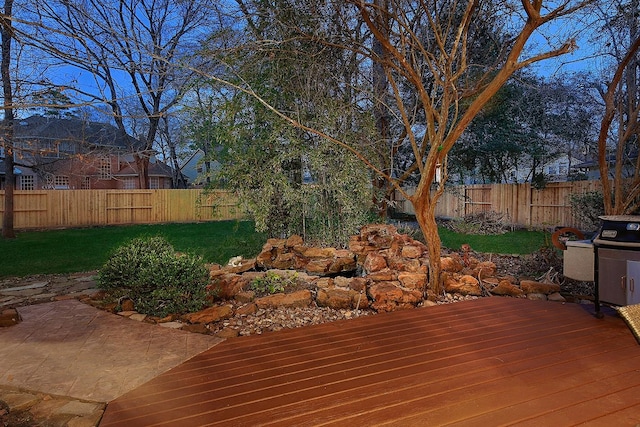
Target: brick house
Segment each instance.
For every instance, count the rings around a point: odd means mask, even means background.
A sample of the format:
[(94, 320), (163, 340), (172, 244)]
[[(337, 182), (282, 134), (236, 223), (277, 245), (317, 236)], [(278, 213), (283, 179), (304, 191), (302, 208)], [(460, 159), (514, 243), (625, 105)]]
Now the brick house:
[[(123, 135), (116, 127), (104, 123), (88, 122), (73, 118), (49, 118), (41, 116), (32, 116), (23, 120), (16, 120), (14, 131), (14, 146), (16, 190), (61, 189), (141, 189), (138, 168), (134, 159), (134, 154), (142, 152), (143, 145), (141, 141)], [(150, 155), (149, 173), (150, 181), (150, 188), (173, 188), (173, 174), (171, 168)], [(0, 161), (0, 183), (4, 186), (4, 167)], [(4, 153), (0, 149), (0, 158), (4, 158)]]

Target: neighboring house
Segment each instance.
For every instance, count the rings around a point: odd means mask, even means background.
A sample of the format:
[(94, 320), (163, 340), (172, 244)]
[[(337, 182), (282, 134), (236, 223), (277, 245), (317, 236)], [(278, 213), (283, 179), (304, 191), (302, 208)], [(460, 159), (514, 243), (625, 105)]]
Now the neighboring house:
[(566, 154), (564, 154), (559, 157), (547, 163), (543, 167), (543, 172), (549, 182), (564, 182), (569, 180), (570, 173), (575, 170), (576, 165), (583, 161), (574, 157), (570, 157)]
[[(14, 154), (16, 165), (16, 190), (59, 189), (140, 189), (139, 169), (136, 164), (134, 154), (142, 152), (143, 145), (141, 141), (129, 138), (112, 125), (102, 123), (88, 122), (78, 119), (64, 119), (33, 116), (23, 120), (16, 120), (14, 131)], [(151, 154), (149, 168), (150, 188), (173, 188), (171, 168), (158, 160)], [(0, 168), (0, 180), (4, 180), (5, 171)]]
[[(194, 153), (186, 159), (180, 169), (181, 173), (186, 177), (190, 186), (199, 188), (204, 186), (208, 182), (207, 171), (207, 165), (204, 159), (206, 155), (202, 149), (197, 149)], [(220, 169), (220, 163), (215, 160), (208, 164), (209, 171), (215, 171)]]
[[(583, 161), (574, 157), (570, 157), (566, 154), (563, 154), (558, 157), (548, 162), (537, 168), (538, 173), (542, 172), (548, 182), (559, 182), (568, 181), (571, 174), (576, 171), (575, 166)], [(506, 171), (503, 183), (520, 183), (531, 182), (531, 165), (522, 165), (519, 169), (513, 168)], [(466, 185), (483, 183), (478, 172), (474, 173), (468, 173), (462, 176), (459, 173), (449, 177), (451, 182), (466, 184)]]
[[(561, 182), (568, 181), (570, 173), (575, 170), (575, 166), (583, 161), (565, 154), (563, 154), (558, 157), (542, 165), (542, 172), (548, 182)], [(509, 183), (519, 183), (526, 182), (531, 180), (530, 171), (527, 167), (522, 170), (512, 170), (508, 172)]]
[[(600, 178), (599, 160), (596, 157), (589, 159), (575, 165), (575, 169), (585, 175), (587, 180), (599, 180)], [(629, 154), (623, 167), (623, 176), (630, 177), (636, 172), (637, 153), (635, 152)], [(607, 158), (610, 174), (614, 172), (616, 162), (615, 158), (615, 154), (609, 154)]]

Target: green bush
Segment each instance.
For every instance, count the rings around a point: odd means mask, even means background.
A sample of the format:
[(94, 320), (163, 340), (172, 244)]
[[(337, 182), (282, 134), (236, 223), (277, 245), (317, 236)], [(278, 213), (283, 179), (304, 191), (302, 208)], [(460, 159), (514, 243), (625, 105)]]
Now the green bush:
[(200, 310), (206, 305), (208, 294), (207, 288), (208, 280), (208, 273), (201, 258), (191, 254), (176, 254), (171, 244), (161, 237), (135, 238), (130, 243), (119, 248), (114, 252), (99, 272), (98, 281), (100, 287), (108, 291), (115, 297), (130, 297), (138, 311), (151, 315), (163, 317), (172, 313), (182, 313)]
[(251, 289), (260, 294), (272, 294), (284, 292), (286, 288), (295, 286), (297, 276), (295, 273), (291, 275), (287, 275), (283, 277), (269, 270), (265, 275), (266, 276), (256, 278), (251, 282), (250, 287)]
[(570, 204), (572, 208), (572, 213), (574, 217), (578, 222), (581, 229), (587, 231), (595, 231), (599, 227), (600, 221), (599, 216), (604, 215), (604, 201), (602, 193), (597, 191), (592, 191), (579, 194), (572, 194), (570, 197)]

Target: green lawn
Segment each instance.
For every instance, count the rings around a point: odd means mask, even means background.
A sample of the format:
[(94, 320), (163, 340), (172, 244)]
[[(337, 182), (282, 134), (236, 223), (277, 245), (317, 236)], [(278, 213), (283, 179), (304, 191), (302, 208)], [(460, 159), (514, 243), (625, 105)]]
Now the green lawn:
[(87, 271), (97, 269), (105, 262), (114, 249), (134, 238), (146, 236), (163, 236), (179, 251), (195, 253), (201, 255), (206, 262), (226, 263), (229, 258), (238, 255), (252, 257), (258, 254), (266, 239), (264, 235), (255, 232), (252, 221), (221, 221), (204, 223), (144, 225), (22, 232), (13, 240), (0, 239), (0, 251), (2, 255), (0, 266), (0, 277)]
[[(259, 252), (266, 239), (265, 235), (255, 232), (252, 221), (222, 221), (218, 222), (101, 227), (78, 229), (21, 232), (15, 240), (0, 239), (0, 250), (2, 254), (2, 261), (0, 265), (0, 277), (21, 276), (37, 274), (68, 273), (99, 269), (114, 249), (134, 238), (145, 236), (164, 236), (178, 251), (195, 253), (202, 256), (206, 262), (225, 263), (233, 256), (255, 257)], [(490, 236), (461, 235), (441, 228), (440, 233), (444, 246), (456, 250), (464, 243), (468, 243), (477, 252), (508, 254), (524, 254), (536, 251), (546, 244), (545, 233), (530, 231), (516, 231), (502, 235)]]
[(462, 244), (469, 244), (474, 251), (484, 253), (507, 254), (527, 254), (532, 253), (545, 246), (549, 246), (550, 238), (549, 233), (538, 231), (519, 230), (500, 235), (473, 235), (459, 234), (440, 226), (439, 231), (443, 246), (459, 251)]

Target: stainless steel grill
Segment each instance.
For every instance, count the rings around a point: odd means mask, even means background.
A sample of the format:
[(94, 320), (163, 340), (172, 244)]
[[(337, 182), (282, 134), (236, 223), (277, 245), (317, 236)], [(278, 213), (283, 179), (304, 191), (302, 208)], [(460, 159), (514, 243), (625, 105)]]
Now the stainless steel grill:
[(602, 224), (600, 229), (593, 241), (595, 256), (595, 262), (594, 266), (596, 314), (600, 316), (600, 304), (605, 303), (613, 305), (622, 306), (640, 303), (640, 216), (625, 216), (601, 216)]

